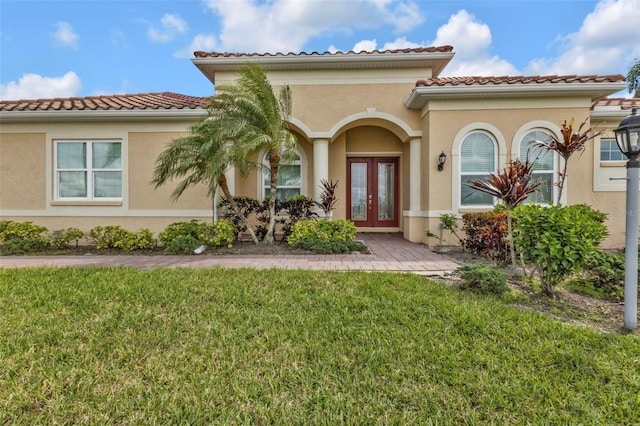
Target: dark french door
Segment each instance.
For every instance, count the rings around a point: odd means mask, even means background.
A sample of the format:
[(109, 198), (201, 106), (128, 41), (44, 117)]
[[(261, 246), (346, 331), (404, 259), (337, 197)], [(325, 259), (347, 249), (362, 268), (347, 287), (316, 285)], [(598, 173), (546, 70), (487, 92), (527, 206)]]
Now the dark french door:
[(398, 227), (398, 158), (358, 157), (349, 157), (347, 163), (348, 190), (347, 199), (348, 210), (347, 215), (358, 227)]

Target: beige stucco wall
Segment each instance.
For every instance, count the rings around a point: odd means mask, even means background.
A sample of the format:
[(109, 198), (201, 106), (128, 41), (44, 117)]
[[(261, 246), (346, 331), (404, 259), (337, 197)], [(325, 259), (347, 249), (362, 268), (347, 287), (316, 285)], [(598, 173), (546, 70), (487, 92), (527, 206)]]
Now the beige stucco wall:
[[(181, 220), (200, 219), (209, 220), (212, 214), (211, 200), (203, 187), (187, 190), (176, 204), (169, 199), (174, 186), (168, 185), (155, 190), (150, 186), (155, 160), (166, 144), (176, 137), (185, 134), (193, 120), (166, 120), (91, 121), (87, 120), (34, 123), (3, 123), (0, 138), (0, 213), (2, 220), (26, 221), (30, 220), (54, 230), (74, 226), (87, 230), (98, 225), (119, 224), (133, 230), (146, 226), (156, 232), (170, 223)], [(54, 187), (54, 145), (56, 140), (101, 140), (117, 140), (123, 143), (123, 195), (122, 202), (67, 201), (61, 202), (55, 200)]]
[(0, 138), (0, 210), (38, 210), (44, 208), (46, 197), (46, 185), (45, 180), (46, 166), (45, 147), (46, 139), (44, 133), (1, 133)]
[(168, 184), (155, 189), (151, 182), (157, 157), (172, 140), (184, 136), (189, 133), (167, 132), (130, 132), (128, 136), (129, 171), (128, 176), (129, 200), (129, 210), (170, 210), (193, 209), (206, 210), (211, 208), (211, 196), (207, 196), (207, 188), (203, 185), (198, 185), (187, 191), (175, 202), (170, 201), (176, 184)]
[[(414, 88), (416, 79), (430, 76), (428, 70), (379, 70), (372, 73), (352, 72), (269, 72), (270, 77), (276, 85), (287, 83), (292, 88), (294, 125), (306, 170), (302, 192), (311, 198), (315, 188), (313, 140), (328, 140), (329, 178), (338, 182), (335, 218), (347, 217), (347, 156), (391, 156), (400, 158), (400, 227), (411, 241), (429, 241), (423, 235), (425, 228), (438, 234), (439, 214), (446, 213), (460, 214), (474, 209), (458, 208), (454, 198), (458, 184), (457, 171), (458, 153), (451, 147), (463, 129), (483, 128), (485, 123), (497, 131), (496, 138), (503, 141), (499, 159), (500, 169), (512, 158), (519, 131), (526, 127), (539, 127), (542, 122), (556, 127), (565, 119), (575, 118), (577, 124), (590, 115), (591, 99), (585, 97), (561, 98), (432, 100), (420, 111), (407, 109), (402, 102)], [(3, 219), (33, 220), (53, 229), (74, 225), (86, 229), (99, 225), (117, 223), (131, 229), (147, 227), (157, 232), (169, 223), (196, 218), (207, 220), (211, 215), (211, 200), (203, 186), (189, 190), (176, 202), (171, 201), (172, 184), (155, 190), (150, 184), (156, 157), (172, 139), (186, 134), (193, 120), (156, 120), (140, 119), (123, 121), (89, 121), (26, 123), (3, 123), (0, 139), (0, 209)], [(60, 139), (102, 139), (121, 139), (125, 155), (123, 173), (123, 201), (117, 205), (55, 203), (53, 189), (53, 143)], [(609, 215), (608, 225), (611, 235), (604, 246), (620, 246), (624, 236), (624, 191), (621, 183), (611, 183), (613, 190), (598, 189), (593, 180), (606, 187), (609, 174), (624, 174), (624, 169), (617, 166), (606, 169), (597, 161), (598, 145), (589, 143), (584, 153), (570, 159), (568, 180), (565, 190), (567, 204), (587, 203)], [(410, 207), (410, 139), (422, 134), (420, 154), (420, 210), (406, 217), (401, 216)], [(234, 180), (235, 194), (261, 198), (262, 188), (259, 171), (254, 171), (245, 179), (236, 172)], [(437, 172), (437, 157), (443, 150), (448, 156), (443, 172)], [(236, 77), (234, 73), (220, 73), (219, 83)], [(597, 122), (596, 126), (611, 129), (610, 123)], [(455, 243), (455, 239), (445, 236), (445, 243)]]
[[(423, 205), (428, 212), (427, 228), (435, 234), (439, 235), (439, 215), (448, 212), (459, 214), (482, 209), (464, 208), (456, 209), (456, 203), (452, 193), (457, 192), (453, 185), (460, 185), (454, 174), (458, 172), (454, 162), (459, 161), (458, 153), (452, 150), (453, 141), (460, 130), (475, 123), (487, 123), (495, 127), (505, 142), (506, 151), (500, 165), (501, 170), (514, 154), (513, 149), (519, 142), (517, 132), (533, 123), (551, 123), (559, 128), (563, 120), (575, 119), (575, 132), (580, 123), (590, 115), (590, 100), (582, 98), (563, 98), (557, 99), (494, 101), (477, 101), (455, 102), (451, 101), (431, 102), (425, 116), (424, 138), (427, 143), (423, 147), (423, 170), (429, 170), (429, 176), (422, 182), (427, 188), (422, 187)], [(610, 215), (606, 223), (610, 235), (604, 243), (603, 247), (621, 247), (624, 239), (624, 224), (625, 204), (624, 192), (595, 191), (593, 183), (599, 172), (599, 146), (596, 141), (589, 141), (583, 153), (574, 154), (569, 160), (564, 203), (569, 204), (584, 203)], [(447, 162), (443, 172), (436, 172), (437, 157), (443, 149), (447, 156)], [(445, 243), (456, 243), (456, 238), (445, 233)], [(423, 241), (432, 244), (437, 243), (436, 239), (424, 237)], [(584, 130), (590, 126), (588, 121)], [(617, 174), (623, 170), (616, 170)]]
[(346, 118), (359, 113), (366, 113), (368, 109), (373, 112), (389, 114), (405, 122), (413, 129), (420, 129), (419, 112), (406, 109), (403, 104), (404, 99), (413, 88), (413, 84), (393, 84), (372, 87), (368, 85), (314, 86), (295, 86), (291, 87), (293, 100), (292, 115), (303, 122), (314, 132), (328, 132)]
[(339, 181), (336, 190), (336, 196), (337, 200), (334, 212), (334, 218), (339, 219), (346, 219), (347, 203), (347, 142), (346, 133), (342, 133), (332, 141), (329, 147), (329, 176), (334, 182)]

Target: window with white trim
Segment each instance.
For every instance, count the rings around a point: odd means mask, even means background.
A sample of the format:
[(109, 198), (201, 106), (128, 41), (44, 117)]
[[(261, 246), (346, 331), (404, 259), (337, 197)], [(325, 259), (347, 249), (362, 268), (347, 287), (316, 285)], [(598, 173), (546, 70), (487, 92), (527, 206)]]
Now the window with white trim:
[[(301, 195), (302, 181), (302, 161), (298, 152), (294, 158), (288, 161), (281, 161), (277, 178), (277, 188), (276, 195), (278, 200), (286, 200), (295, 196)], [(264, 154), (263, 161), (263, 198), (269, 197), (270, 193), (270, 165), (268, 152)]]
[(476, 131), (466, 135), (460, 147), (460, 193), (461, 195), (460, 206), (490, 206), (494, 204), (494, 198), (490, 195), (484, 193), (473, 189), (465, 184), (478, 180), (484, 180), (497, 169), (497, 146), (495, 141), (487, 132)]
[(122, 143), (118, 141), (104, 141), (56, 141), (55, 146), (55, 198), (59, 200), (120, 200), (122, 196)]
[(557, 162), (555, 153), (544, 148), (535, 145), (535, 141), (549, 142), (553, 136), (547, 131), (539, 129), (534, 129), (526, 133), (520, 142), (519, 159), (524, 163), (528, 156), (529, 161), (533, 163), (533, 180), (542, 182), (537, 191), (531, 194), (527, 199), (528, 201), (540, 204), (547, 204), (554, 201), (555, 197), (555, 191), (554, 178), (556, 171), (556, 166)]
[(604, 139), (604, 138), (600, 140), (600, 161), (626, 161), (626, 158), (623, 153), (619, 149), (615, 139)]

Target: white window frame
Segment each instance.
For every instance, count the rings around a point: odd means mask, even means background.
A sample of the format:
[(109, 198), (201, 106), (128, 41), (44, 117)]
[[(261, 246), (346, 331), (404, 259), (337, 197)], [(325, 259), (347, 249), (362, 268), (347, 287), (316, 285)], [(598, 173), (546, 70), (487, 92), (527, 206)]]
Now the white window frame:
[[(123, 169), (124, 159), (123, 141), (118, 139), (101, 139), (71, 140), (62, 139), (54, 141), (54, 201), (122, 201), (122, 196), (124, 189), (124, 173)], [(58, 149), (60, 143), (86, 144), (86, 168), (70, 168), (60, 169), (58, 166)], [(93, 159), (93, 143), (115, 143), (120, 144), (120, 168), (110, 168), (108, 169), (94, 168), (92, 163)], [(67, 172), (72, 171), (86, 172), (87, 197), (64, 197), (60, 196), (60, 172)], [(121, 182), (120, 197), (97, 197), (94, 195), (95, 191), (95, 182), (94, 173), (99, 171), (114, 172), (120, 172), (121, 176)]]
[[(469, 123), (458, 130), (452, 142), (450, 154), (452, 158), (451, 183), (451, 207), (453, 213), (458, 215), (469, 212), (493, 210), (494, 206), (466, 206), (460, 205), (461, 194), (460, 155), (461, 144), (468, 134), (477, 131), (482, 131), (487, 133), (495, 142), (497, 146), (496, 151), (497, 159), (496, 170), (503, 168), (506, 163), (507, 146), (505, 137), (500, 130), (493, 124), (486, 122), (479, 121)], [(434, 146), (434, 151), (437, 155), (443, 150), (447, 152), (448, 147), (444, 146)]]
[(475, 129), (475, 130), (468, 132), (461, 141), (458, 151), (458, 157), (459, 165), (458, 163), (459, 177), (458, 181), (459, 193), (459, 206), (462, 208), (481, 208), (492, 207), (495, 205), (496, 201), (495, 197), (492, 197), (492, 204), (466, 204), (463, 197), (462, 184), (462, 176), (480, 176), (481, 173), (477, 172), (462, 172), (462, 148), (467, 138), (474, 134), (479, 133), (487, 136), (493, 145), (493, 159), (494, 169), (486, 172), (482, 172), (482, 177), (487, 177), (491, 173), (496, 173), (498, 169), (498, 158), (499, 146), (495, 138), (491, 133), (481, 129)]
[[(597, 154), (599, 159), (599, 163), (617, 163), (626, 162), (627, 160), (623, 153), (619, 150), (615, 137), (602, 137), (599, 141), (599, 149)], [(618, 159), (602, 159), (603, 148), (605, 141), (609, 146), (613, 145), (614, 149), (607, 150), (606, 152), (614, 152), (621, 157)]]
[[(556, 184), (556, 180), (558, 175), (559, 166), (558, 155), (552, 151), (547, 151), (544, 155), (548, 155), (552, 156), (552, 170), (533, 170), (532, 175), (533, 181), (535, 182), (537, 176), (544, 175), (551, 175), (551, 189), (550, 193), (551, 199), (540, 202), (536, 202), (536, 204), (543, 205), (548, 205), (557, 201), (558, 188)], [(526, 136), (533, 132), (542, 132), (551, 137), (557, 137), (551, 129), (540, 127), (531, 127), (520, 135), (517, 142), (518, 150), (517, 158), (524, 162), (527, 153), (522, 151), (522, 145)], [(535, 158), (528, 158), (531, 162), (535, 161)]]
[[(303, 195), (306, 196), (306, 182), (307, 162), (304, 154), (304, 150), (298, 147), (297, 152), (299, 159), (292, 162), (290, 161), (281, 161), (280, 165), (296, 165), (300, 166), (300, 186), (278, 186), (279, 190), (281, 188), (285, 189), (290, 188), (299, 188), (299, 195)], [(260, 197), (261, 200), (266, 199), (266, 191), (270, 189), (269, 185), (265, 184), (265, 177), (266, 175), (265, 170), (268, 174), (270, 170), (269, 166), (268, 151), (260, 154), (258, 158), (262, 158), (262, 170), (258, 173)]]

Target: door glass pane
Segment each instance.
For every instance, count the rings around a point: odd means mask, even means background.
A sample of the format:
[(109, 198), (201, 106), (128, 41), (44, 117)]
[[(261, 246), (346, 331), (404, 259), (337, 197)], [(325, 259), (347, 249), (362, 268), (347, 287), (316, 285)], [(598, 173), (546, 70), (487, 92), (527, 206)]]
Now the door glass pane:
[(367, 163), (351, 163), (351, 219), (354, 221), (367, 221)]
[(394, 213), (395, 211), (394, 200), (394, 188), (395, 184), (394, 179), (395, 172), (394, 167), (394, 163), (378, 163), (378, 221), (395, 221)]

